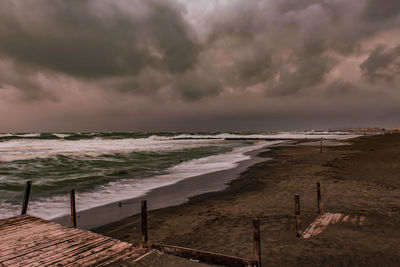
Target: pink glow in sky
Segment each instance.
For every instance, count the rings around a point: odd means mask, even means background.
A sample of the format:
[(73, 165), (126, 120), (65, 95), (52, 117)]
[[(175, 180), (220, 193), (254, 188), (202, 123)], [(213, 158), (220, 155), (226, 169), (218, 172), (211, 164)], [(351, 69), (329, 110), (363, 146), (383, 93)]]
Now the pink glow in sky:
[(0, 4), (0, 132), (77, 131), (238, 130), (299, 129), (374, 126), (389, 127), (399, 126), (400, 108), (400, 1), (394, 0), (305, 0), (194, 1), (174, 0), (92, 0), (72, 1), (28, 0), (24, 1), (2, 0)]

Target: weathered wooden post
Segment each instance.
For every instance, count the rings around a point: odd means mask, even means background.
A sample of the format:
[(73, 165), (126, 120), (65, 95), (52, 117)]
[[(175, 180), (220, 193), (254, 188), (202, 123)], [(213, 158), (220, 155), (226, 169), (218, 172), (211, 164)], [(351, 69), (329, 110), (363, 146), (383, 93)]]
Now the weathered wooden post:
[(323, 213), (323, 204), (321, 194), (321, 187), (319, 181), (317, 184), (317, 196), (318, 212), (319, 214)]
[(296, 227), (296, 233), (297, 237), (300, 237), (302, 235), (301, 222), (300, 204), (300, 199), (299, 195), (295, 195), (295, 209)]
[(73, 188), (70, 192), (70, 196), (71, 210), (71, 226), (75, 228), (77, 227), (76, 213), (75, 196), (75, 191)]
[(257, 266), (260, 267), (261, 267), (261, 254), (260, 235), (260, 220), (258, 219), (254, 219), (252, 220), (253, 224), (253, 242), (254, 254), (254, 258), (257, 262)]
[(142, 233), (141, 240), (141, 245), (139, 245), (143, 248), (147, 248), (148, 235), (147, 228), (147, 202), (146, 200), (142, 200), (141, 203), (141, 229)]
[(25, 189), (23, 202), (21, 211), (21, 215), (22, 215), (26, 214), (28, 206), (29, 199), (31, 187), (32, 182), (31, 181), (27, 181), (26, 184)]
[(321, 137), (320, 142), (320, 153), (322, 153), (323, 143), (323, 137)]

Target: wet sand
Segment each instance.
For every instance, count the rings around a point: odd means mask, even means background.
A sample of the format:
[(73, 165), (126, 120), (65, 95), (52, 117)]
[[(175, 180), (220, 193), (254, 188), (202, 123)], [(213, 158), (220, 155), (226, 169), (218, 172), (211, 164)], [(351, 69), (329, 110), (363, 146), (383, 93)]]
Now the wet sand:
[[(152, 242), (189, 247), (245, 257), (252, 257), (252, 218), (260, 218), (261, 224), (262, 258), (264, 266), (314, 266), (318, 265), (331, 266), (400, 266), (400, 134), (394, 135), (362, 137), (350, 141), (351, 145), (324, 147), (323, 153), (319, 153), (319, 146), (298, 146), (276, 147), (260, 156), (273, 159), (258, 163), (246, 170), (223, 191), (204, 194), (193, 198), (183, 205), (155, 210), (149, 213), (149, 237)], [(325, 212), (340, 213), (352, 216), (365, 217), (363, 224), (341, 223), (330, 225), (320, 234), (307, 239), (297, 238), (295, 232), (294, 209), (294, 194), (300, 195), (304, 229), (317, 217), (316, 182), (321, 182)], [(95, 229), (97, 232), (137, 244), (140, 232), (140, 216), (133, 216), (123, 220)], [(163, 256), (156, 254), (136, 264), (139, 266), (197, 266), (200, 264), (169, 257), (167, 261)]]

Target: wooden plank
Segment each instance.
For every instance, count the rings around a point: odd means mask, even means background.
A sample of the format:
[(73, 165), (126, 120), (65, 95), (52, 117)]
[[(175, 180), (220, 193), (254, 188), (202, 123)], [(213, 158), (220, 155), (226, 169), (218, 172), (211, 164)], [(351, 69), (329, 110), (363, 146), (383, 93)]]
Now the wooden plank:
[(216, 253), (193, 249), (176, 246), (165, 245), (159, 244), (161, 245), (154, 245), (154, 248), (166, 253), (186, 258), (198, 260), (206, 263), (220, 265), (230, 266), (234, 267), (239, 266), (237, 267), (248, 266), (257, 266), (257, 261), (253, 259), (243, 258)]
[(44, 227), (46, 227), (46, 225), (42, 223), (33, 223), (29, 224), (26, 224), (20, 225), (16, 227), (5, 229), (4, 231), (0, 230), (2, 240), (6, 240), (8, 238), (13, 238), (15, 239), (19, 237), (19, 236), (23, 236), (33, 232)]
[[(68, 254), (68, 257), (60, 258), (56, 260), (58, 261), (53, 261), (52, 264), (56, 264), (55, 263), (64, 265), (72, 262), (76, 262), (81, 259), (90, 259), (91, 255), (94, 258), (101, 259), (100, 255), (96, 255), (96, 253), (98, 253), (102, 251), (110, 248), (117, 244), (121, 245), (120, 246), (128, 248), (130, 250), (134, 249), (138, 249), (131, 244), (124, 242), (119, 241), (111, 238), (107, 238), (108, 243), (103, 243), (94, 247), (93, 249), (87, 249), (87, 247), (81, 247), (76, 250), (72, 251), (73, 252), (72, 254)], [(106, 256), (108, 255), (104, 255), (102, 256)]]
[(91, 243), (78, 244), (74, 244), (74, 246), (69, 247), (66, 249), (58, 248), (62, 252), (47, 258), (43, 259), (39, 262), (42, 264), (64, 266), (68, 263), (74, 263), (78, 260), (87, 255), (90, 255), (96, 252), (96, 248), (101, 250), (109, 247), (113, 245), (115, 240), (109, 239), (102, 239), (104, 240), (95, 239), (97, 240)]
[[(116, 244), (115, 240), (110, 238), (110, 239), (94, 244), (90, 244), (89, 246), (81, 246), (77, 249), (73, 250), (72, 253), (71, 253), (66, 256), (57, 258), (57, 259), (52, 260), (51, 264), (54, 265), (64, 266), (70, 264), (74, 264), (78, 261), (85, 258), (97, 253), (100, 251), (104, 250), (113, 246)], [(99, 260), (102, 258), (98, 257), (96, 258)]]
[(342, 222), (346, 223), (349, 219), (350, 217), (350, 215), (346, 215), (343, 219)]
[(90, 240), (86, 238), (78, 238), (80, 239), (71, 238), (70, 240), (64, 241), (41, 248), (38, 250), (34, 250), (24, 254), (23, 255), (19, 255), (9, 260), (1, 262), (2, 263), (8, 265), (18, 264), (22, 266), (30, 266), (40, 262), (48, 262), (55, 258), (65, 257), (69, 257), (71, 251), (76, 250), (83, 247), (85, 251), (103, 243), (107, 240), (101, 236), (100, 236)]
[[(130, 262), (133, 263), (137, 262), (139, 261), (145, 257), (156, 252), (157, 251), (156, 249), (152, 249), (147, 252), (141, 255), (132, 261)], [(126, 257), (130, 257), (130, 255), (128, 255), (124, 257), (121, 259), (123, 261), (127, 259), (128, 258), (124, 258)], [(106, 262), (101, 265), (102, 266), (106, 266), (107, 262)]]
[(27, 242), (19, 244), (19, 242), (9, 243), (10, 248), (9, 249), (1, 252), (0, 254), (1, 260), (6, 259), (9, 255), (13, 257), (24, 255), (28, 253), (42, 249), (47, 247), (56, 245), (63, 242), (68, 242), (74, 239), (84, 237), (88, 240), (87, 234), (80, 232), (74, 233), (59, 233), (48, 237), (44, 238), (36, 237), (31, 243)]
[(29, 227), (27, 226), (32, 225), (37, 224), (35, 225), (41, 224), (45, 224), (45, 221), (41, 220), (43, 219), (35, 218), (30, 218), (30, 216), (28, 215), (24, 215), (20, 217), (23, 217), (22, 220), (19, 220), (11, 222), (6, 225), (1, 226), (0, 229), (1, 232), (6, 232), (15, 228), (22, 227)]
[(12, 230), (8, 231), (5, 233), (2, 232), (4, 231), (0, 231), (1, 236), (0, 239), (4, 241), (8, 239), (16, 239), (20, 237), (28, 237), (27, 232), (31, 236), (35, 235), (37, 231), (38, 232), (43, 231), (43, 228), (46, 228), (48, 232), (57, 232), (57, 231), (66, 233), (75, 232), (74, 229), (63, 228), (59, 228), (41, 223), (39, 224), (31, 224), (23, 225), (19, 227)]
[(0, 228), (2, 228), (4, 226), (9, 226), (13, 223), (14, 223), (25, 220), (31, 221), (30, 220), (38, 219), (38, 218), (27, 215), (18, 215), (16, 216), (0, 220)]
[(83, 266), (92, 265), (101, 266), (112, 263), (118, 260), (123, 260), (132, 261), (145, 254), (150, 250), (137, 248), (131, 244), (85, 230), (67, 227), (61, 225), (28, 215), (24, 215), (0, 220), (0, 266), (66, 266), (70, 265), (79, 266)]
[(357, 220), (358, 220), (358, 216), (357, 215), (355, 216), (353, 217), (355, 218), (351, 219), (351, 222), (352, 224), (356, 224)]
[(8, 229), (19, 227), (21, 225), (35, 223), (39, 223), (40, 220), (37, 218), (32, 219), (29, 215), (22, 215), (24, 216), (19, 216), (15, 218), (15, 220), (8, 221), (8, 218), (6, 223), (0, 226), (0, 231), (5, 231)]
[(80, 234), (70, 236), (69, 238), (65, 238), (58, 240), (53, 240), (52, 242), (48, 242), (42, 245), (35, 246), (29, 249), (24, 250), (22, 251), (18, 254), (12, 254), (8, 256), (6, 255), (0, 259), (3, 261), (6, 260), (10, 260), (14, 258), (21, 257), (22, 257), (29, 254), (36, 253), (40, 253), (40, 250), (44, 256), (44, 252), (48, 249), (53, 249), (53, 252), (55, 252), (58, 245), (63, 243), (68, 244), (71, 246), (71, 243), (76, 242), (74, 241), (80, 242), (85, 241), (85, 240), (89, 242), (91, 238), (86, 235), (84, 234), (86, 233), (78, 233)]
[(74, 264), (83, 266), (87, 266), (95, 264), (100, 264), (105, 261), (113, 261), (117, 255), (125, 255), (132, 251), (132, 246), (127, 243), (121, 242), (117, 243), (115, 243), (110, 247), (103, 249), (95, 249), (93, 253), (87, 256), (83, 257), (79, 260), (75, 261)]
[[(344, 223), (348, 222), (357, 225), (358, 217), (356, 214), (349, 222), (350, 216), (350, 215), (343, 216), (345, 215), (341, 213), (325, 213), (318, 216), (303, 233), (303, 238), (306, 239), (319, 234), (330, 224), (335, 224), (340, 222), (340, 221)], [(358, 224), (361, 225), (363, 224), (365, 220), (365, 216), (360, 216)]]
[(365, 221), (365, 216), (361, 216), (359, 221), (359, 225), (363, 225)]
[(304, 239), (311, 238), (309, 237), (314, 236), (320, 234), (326, 227), (331, 221), (334, 215), (335, 214), (330, 213), (326, 213), (317, 217), (316, 220), (312, 223), (310, 225), (304, 232), (302, 236), (303, 236)]
[[(17, 228), (12, 231), (8, 231), (7, 233), (3, 234), (3, 231), (0, 231), (1, 237), (0, 239), (4, 245), (4, 243), (12, 242), (9, 240), (22, 240), (31, 238), (35, 238), (36, 235), (39, 234), (38, 236), (40, 237), (44, 230), (49, 234), (58, 233), (56, 232), (70, 233), (74, 233), (73, 229), (68, 229), (51, 227), (51, 225), (39, 224), (31, 224), (31, 225), (24, 227)], [(0, 252), (2, 247), (0, 244)]]
[(33, 249), (40, 249), (41, 247), (65, 240), (65, 241), (74, 238), (85, 235), (83, 233), (78, 231), (76, 232), (70, 232), (72, 233), (65, 232), (59, 233), (61, 232), (50, 232), (44, 237), (41, 235), (36, 235), (33, 237), (28, 236), (23, 239), (16, 240), (12, 242), (7, 243), (8, 247), (1, 250), (0, 253), (0, 257), (4, 257), (10, 253), (12, 250), (14, 254), (20, 251), (27, 251), (32, 248)]
[(340, 213), (336, 213), (335, 215), (334, 213), (331, 223), (334, 224), (338, 223), (340, 220), (344, 215), (345, 214)]

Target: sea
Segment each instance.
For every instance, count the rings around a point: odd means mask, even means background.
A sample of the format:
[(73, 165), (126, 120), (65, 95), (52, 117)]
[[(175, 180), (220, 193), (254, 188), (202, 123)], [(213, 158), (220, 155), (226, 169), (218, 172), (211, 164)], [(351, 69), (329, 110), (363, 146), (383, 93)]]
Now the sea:
[(78, 211), (85, 210), (115, 202), (142, 196), (154, 189), (176, 183), (184, 179), (218, 171), (234, 168), (241, 162), (250, 158), (248, 152), (295, 139), (338, 139), (343, 140), (357, 136), (352, 132), (308, 131), (304, 132), (226, 132), (134, 132), (120, 133), (116, 132), (106, 133), (6, 133), (0, 134), (0, 219), (20, 214), (26, 181), (33, 181), (29, 205), (29, 213), (45, 219), (52, 219), (70, 213), (69, 193), (72, 188), (76, 191), (76, 200)]

